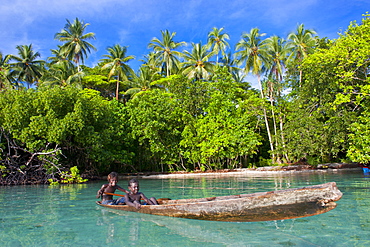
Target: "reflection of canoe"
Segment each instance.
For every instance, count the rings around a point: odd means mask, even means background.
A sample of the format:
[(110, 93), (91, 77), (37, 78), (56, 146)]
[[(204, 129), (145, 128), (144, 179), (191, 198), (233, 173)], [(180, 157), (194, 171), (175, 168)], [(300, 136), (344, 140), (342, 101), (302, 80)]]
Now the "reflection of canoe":
[(333, 203), (341, 198), (342, 194), (337, 187), (335, 182), (331, 182), (323, 184), (299, 188), (249, 194), (245, 194), (230, 196), (224, 196), (207, 198), (193, 199), (165, 200), (161, 201), (159, 205), (151, 205), (143, 206), (139, 209), (125, 205), (104, 205), (97, 202), (101, 206), (128, 211), (166, 216), (196, 219), (220, 221), (259, 221), (276, 220), (303, 217), (320, 214), (335, 208), (336, 203)]

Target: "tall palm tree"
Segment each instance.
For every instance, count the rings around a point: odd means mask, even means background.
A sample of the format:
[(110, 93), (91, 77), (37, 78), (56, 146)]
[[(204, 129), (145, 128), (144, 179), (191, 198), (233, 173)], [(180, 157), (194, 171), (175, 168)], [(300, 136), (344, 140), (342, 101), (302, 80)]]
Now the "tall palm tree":
[(266, 39), (267, 57), (267, 61), (266, 65), (269, 75), (276, 79), (276, 80), (281, 82), (283, 79), (283, 73), (284, 75), (286, 61), (291, 51), (289, 45), (284, 39), (277, 36), (273, 36), (271, 37)]
[(214, 52), (209, 52), (206, 46), (204, 46), (200, 43), (192, 43), (192, 52), (185, 51), (183, 56), (185, 61), (183, 63), (183, 74), (189, 78), (198, 80), (203, 79), (208, 79), (213, 72), (214, 68), (214, 64), (208, 61), (214, 54)]
[[(272, 116), (272, 120), (274, 128), (274, 132), (276, 139), (276, 144), (278, 143), (277, 128), (275, 112), (275, 106), (274, 102), (276, 102), (280, 99), (283, 88), (282, 84), (286, 61), (291, 51), (289, 44), (283, 39), (277, 36), (273, 36), (266, 39), (267, 53), (268, 54), (266, 67), (268, 75), (266, 80), (266, 84), (265, 88), (270, 101)], [(285, 144), (283, 132), (283, 127), (282, 114), (281, 109), (278, 108), (280, 111), (278, 115), (280, 124), (281, 135), (280, 137), (283, 147), (285, 147)], [(284, 155), (287, 161), (289, 159), (286, 153)], [(280, 162), (280, 157), (278, 154), (278, 158)]]
[(40, 56), (40, 52), (34, 52), (33, 49), (32, 44), (29, 45), (25, 45), (17, 46), (16, 47), (19, 56), (11, 55), (11, 61), (15, 61), (9, 65), (11, 65), (12, 73), (18, 82), (26, 82), (28, 87), (28, 88), (32, 85), (39, 80), (42, 75), (44, 60), (35, 60)]
[(87, 58), (87, 54), (92, 50), (97, 50), (94, 46), (85, 40), (91, 39), (95, 39), (95, 34), (91, 32), (86, 34), (85, 31), (89, 23), (85, 23), (76, 18), (72, 24), (67, 18), (67, 23), (64, 28), (60, 32), (55, 34), (55, 39), (65, 43), (60, 47), (61, 53), (65, 55), (68, 59), (75, 62), (79, 68), (80, 61), (84, 64), (84, 58)]
[(225, 40), (229, 40), (230, 38), (228, 34), (226, 33), (222, 33), (224, 28), (221, 28), (219, 29), (215, 27), (208, 33), (207, 47), (211, 49), (211, 51), (215, 53), (217, 57), (216, 58), (216, 64), (218, 64), (219, 53), (221, 52), (222, 56), (226, 56), (226, 48), (230, 46), (228, 42)]
[[(266, 40), (260, 39), (266, 34), (260, 33), (258, 28), (252, 28), (249, 33), (242, 34), (242, 39), (236, 44), (236, 48), (237, 52), (235, 54), (239, 63), (240, 64), (245, 63), (244, 71), (247, 73), (251, 72), (253, 74), (257, 76), (258, 81), (260, 89), (261, 98), (264, 99), (265, 97), (263, 92), (263, 88), (260, 77), (264, 70), (268, 55), (267, 50)], [(266, 128), (268, 135), (270, 146), (271, 151), (274, 151), (274, 147), (269, 125), (266, 109), (264, 107), (264, 115)], [(274, 160), (274, 153), (273, 158)]]
[(263, 70), (263, 66), (266, 61), (267, 53), (266, 41), (261, 39), (261, 37), (265, 36), (265, 33), (260, 33), (258, 28), (252, 28), (249, 33), (242, 34), (242, 38), (236, 45), (236, 51), (235, 55), (239, 64), (245, 63), (245, 67), (244, 69), (246, 73), (250, 72), (258, 77), (262, 74)]
[[(296, 63), (300, 64), (305, 57), (310, 53), (312, 53), (313, 49), (317, 44), (317, 39), (313, 36), (317, 34), (314, 30), (310, 29), (306, 29), (304, 28), (304, 24), (299, 24), (296, 31), (289, 34), (287, 38), (293, 50), (289, 59), (292, 64)], [(302, 80), (302, 70), (299, 70), (299, 86), (301, 86)]]
[(130, 75), (134, 74), (133, 70), (126, 63), (135, 58), (131, 55), (127, 56), (126, 54), (127, 52), (127, 48), (128, 47), (117, 44), (112, 47), (108, 47), (107, 51), (110, 53), (102, 56), (106, 58), (104, 58), (100, 60), (104, 65), (103, 64), (102, 70), (109, 69), (108, 79), (115, 75), (117, 81), (116, 84), (116, 98), (118, 101), (119, 97), (119, 86), (120, 82), (124, 79), (127, 80)]
[(179, 47), (186, 44), (185, 42), (175, 42), (174, 39), (176, 32), (171, 33), (167, 30), (161, 32), (162, 36), (162, 40), (155, 38), (152, 39), (148, 46), (149, 48), (153, 48), (157, 55), (156, 60), (161, 66), (163, 71), (166, 71), (166, 77), (170, 76), (174, 70), (178, 69), (179, 59), (183, 53), (175, 50)]

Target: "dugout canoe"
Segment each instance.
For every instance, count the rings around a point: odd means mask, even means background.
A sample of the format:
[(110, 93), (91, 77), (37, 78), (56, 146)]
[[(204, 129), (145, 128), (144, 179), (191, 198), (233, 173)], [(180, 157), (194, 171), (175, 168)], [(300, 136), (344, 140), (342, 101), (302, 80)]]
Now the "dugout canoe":
[(328, 183), (310, 186), (265, 192), (260, 192), (249, 194), (245, 194), (194, 199), (163, 200), (159, 200), (160, 205), (144, 205), (139, 209), (125, 205), (106, 205), (96, 202), (98, 205), (113, 209), (149, 214), (193, 219), (219, 221), (230, 221), (243, 222), (262, 221), (279, 220), (304, 217), (320, 214), (330, 211), (336, 207), (336, 202), (342, 197), (342, 193), (337, 187), (335, 182)]

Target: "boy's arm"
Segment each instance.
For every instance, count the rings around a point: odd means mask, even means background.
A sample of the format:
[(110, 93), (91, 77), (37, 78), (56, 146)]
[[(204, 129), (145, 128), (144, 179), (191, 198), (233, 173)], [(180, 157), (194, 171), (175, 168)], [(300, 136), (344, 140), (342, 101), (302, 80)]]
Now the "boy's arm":
[(96, 198), (98, 198), (102, 196), (104, 191), (107, 186), (105, 185), (106, 184), (102, 185), (101, 189), (99, 189), (97, 193)]
[(125, 196), (125, 201), (126, 205), (137, 208), (138, 209), (142, 208), (141, 207), (141, 204), (135, 201), (132, 202), (129, 196), (128, 195), (127, 193)]
[(140, 193), (141, 197), (141, 199), (143, 199), (147, 204), (152, 205), (154, 204), (142, 193)]

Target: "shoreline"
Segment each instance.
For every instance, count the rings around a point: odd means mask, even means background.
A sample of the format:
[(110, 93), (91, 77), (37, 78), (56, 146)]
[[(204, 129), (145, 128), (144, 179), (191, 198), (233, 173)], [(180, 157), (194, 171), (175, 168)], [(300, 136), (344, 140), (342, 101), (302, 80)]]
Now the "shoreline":
[[(184, 178), (201, 177), (205, 176), (210, 177), (239, 176), (267, 176), (279, 174), (301, 173), (312, 172), (327, 172), (350, 171), (362, 170), (358, 163), (329, 163), (327, 164), (321, 164), (314, 168), (308, 165), (280, 166), (272, 166), (253, 168), (247, 168), (229, 169), (214, 171), (200, 172), (202, 171), (188, 172), (158, 173), (150, 172), (146, 173), (120, 174), (119, 179), (139, 178), (140, 179), (156, 179), (179, 178)], [(106, 175), (102, 179), (106, 179)]]

